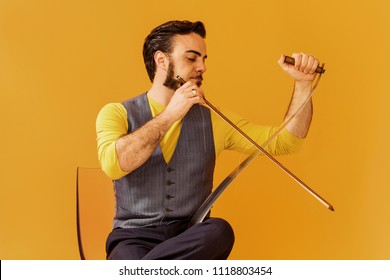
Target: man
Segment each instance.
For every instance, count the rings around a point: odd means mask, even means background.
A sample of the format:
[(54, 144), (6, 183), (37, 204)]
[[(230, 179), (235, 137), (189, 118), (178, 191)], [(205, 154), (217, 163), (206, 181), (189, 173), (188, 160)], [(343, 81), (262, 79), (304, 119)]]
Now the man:
[[(145, 64), (152, 85), (149, 91), (125, 102), (109, 104), (102, 109), (97, 118), (97, 134), (99, 162), (102, 168), (115, 183), (116, 213), (114, 219), (113, 230), (107, 238), (107, 259), (227, 259), (234, 244), (234, 233), (228, 222), (220, 218), (207, 217), (202, 223), (186, 228), (189, 220), (210, 193), (212, 189), (215, 158), (225, 149), (247, 152), (254, 151), (251, 145), (204, 105), (204, 93), (201, 87), (207, 54), (205, 40), (206, 31), (202, 22), (170, 21), (155, 28), (145, 39), (143, 52)], [(318, 63), (314, 57), (302, 53), (293, 55), (296, 61), (295, 66), (284, 64), (282, 55), (279, 61), (280, 66), (295, 80), (295, 89), (286, 118), (290, 116), (309, 94)], [(267, 148), (268, 152), (275, 155), (291, 153), (297, 151), (308, 131), (312, 113), (312, 105), (308, 104), (299, 116), (295, 118)], [(277, 128), (255, 125), (232, 113), (224, 112), (232, 121), (259, 143), (263, 143)], [(184, 85), (178, 82), (177, 74), (185, 81)]]

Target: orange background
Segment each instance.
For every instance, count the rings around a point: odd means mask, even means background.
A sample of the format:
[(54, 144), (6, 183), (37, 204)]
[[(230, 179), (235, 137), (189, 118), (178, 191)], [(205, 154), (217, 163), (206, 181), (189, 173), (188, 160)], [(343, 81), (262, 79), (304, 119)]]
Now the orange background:
[[(333, 214), (315, 200), (264, 157), (257, 159), (231, 186), (214, 207), (214, 215), (222, 216), (231, 222), (236, 232), (236, 243), (230, 259), (390, 259), (390, 177), (388, 168), (390, 135), (389, 130), (390, 81), (389, 76), (390, 54), (390, 3), (384, 0), (363, 3), (354, 1), (202, 1), (89, 1), (0, 0), (0, 125), (1, 129), (0, 194), (0, 259), (78, 259), (75, 216), (75, 178), (77, 166), (96, 167), (95, 118), (101, 107), (108, 102), (119, 102), (143, 92), (150, 86), (142, 60), (143, 39), (154, 26), (171, 19), (203, 20), (207, 28), (208, 70), (205, 76), (204, 89), (210, 101), (219, 106), (231, 109), (253, 121), (268, 124), (281, 124), (291, 93), (292, 83), (276, 63), (281, 53), (290, 54), (295, 51), (302, 51), (316, 55), (325, 63), (327, 70), (314, 97), (315, 113), (311, 131), (301, 153), (279, 159), (292, 171), (333, 204), (336, 210)], [(218, 161), (215, 182), (219, 183), (245, 156), (235, 153), (226, 153)]]

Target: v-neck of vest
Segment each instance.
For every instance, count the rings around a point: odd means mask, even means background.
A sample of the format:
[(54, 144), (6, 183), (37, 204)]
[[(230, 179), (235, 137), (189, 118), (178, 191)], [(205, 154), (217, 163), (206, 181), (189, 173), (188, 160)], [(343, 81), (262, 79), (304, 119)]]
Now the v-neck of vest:
[(166, 161), (162, 151), (161, 144), (160, 142), (158, 145), (158, 150), (159, 154), (162, 158), (162, 159), (166, 166), (170, 166), (171, 164), (175, 162), (176, 156), (178, 152), (182, 145), (182, 141), (181, 141), (183, 137), (183, 130), (187, 129), (186, 122), (187, 124), (187, 114), (182, 120), (182, 124), (180, 130), (177, 142), (171, 157), (169, 161), (168, 162)]
[[(187, 124), (188, 120), (191, 116), (191, 114), (196, 114), (196, 110), (200, 110), (200, 105), (194, 104), (187, 113), (182, 120), (182, 124), (177, 142), (177, 143), (170, 159), (168, 163), (164, 157), (160, 142), (156, 148), (156, 151), (164, 164), (165, 164), (166, 168), (175, 163), (178, 152), (179, 154), (178, 150), (182, 148), (183, 142), (182, 138), (188, 128)], [(154, 117), (151, 110), (149, 101), (147, 96), (147, 92), (145, 92), (143, 98), (147, 105), (147, 108), (150, 120)]]
[[(177, 142), (175, 148), (169, 161), (167, 162), (162, 151), (161, 144), (161, 142), (159, 143), (157, 147), (159, 155), (160, 157), (161, 155), (162, 159), (166, 166), (168, 166), (172, 163), (174, 159), (181, 141), (180, 140), (182, 137), (182, 132), (186, 122), (187, 116), (190, 111), (193, 108), (191, 108), (181, 121), (182, 123), (180, 128), (179, 137), (177, 138)], [(155, 102), (159, 104), (157, 101), (149, 97), (148, 96), (146, 91), (145, 96), (146, 102), (147, 102), (149, 106), (150, 116), (151, 120), (153, 117), (152, 111), (150, 108), (151, 104), (149, 99), (151, 99)]]

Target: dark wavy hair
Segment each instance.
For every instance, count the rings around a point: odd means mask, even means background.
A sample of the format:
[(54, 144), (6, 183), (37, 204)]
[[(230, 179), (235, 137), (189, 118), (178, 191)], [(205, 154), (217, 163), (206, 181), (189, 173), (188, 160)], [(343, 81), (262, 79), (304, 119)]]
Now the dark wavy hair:
[(169, 21), (160, 25), (152, 30), (150, 34), (145, 39), (143, 47), (143, 53), (144, 61), (149, 78), (153, 82), (155, 74), (156, 68), (154, 57), (155, 52), (159, 50), (165, 53), (171, 54), (173, 47), (173, 37), (178, 34), (181, 35), (189, 34), (194, 32), (204, 38), (206, 37), (206, 31), (203, 23), (199, 21), (191, 22), (186, 20), (182, 21), (176, 21)]

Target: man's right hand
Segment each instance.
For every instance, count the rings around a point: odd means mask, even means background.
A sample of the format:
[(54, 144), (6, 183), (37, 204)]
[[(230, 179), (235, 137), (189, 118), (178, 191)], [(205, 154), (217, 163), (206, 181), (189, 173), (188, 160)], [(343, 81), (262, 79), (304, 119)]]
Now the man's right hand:
[(161, 114), (166, 114), (175, 121), (182, 119), (194, 104), (206, 104), (203, 98), (204, 94), (203, 90), (194, 83), (190, 81), (186, 82), (186, 83), (176, 90), (166, 108)]

